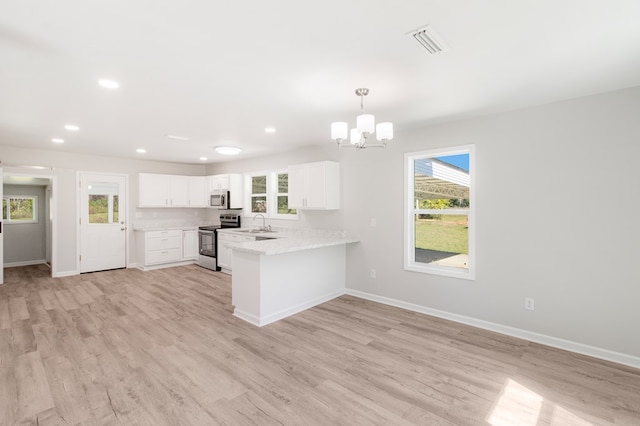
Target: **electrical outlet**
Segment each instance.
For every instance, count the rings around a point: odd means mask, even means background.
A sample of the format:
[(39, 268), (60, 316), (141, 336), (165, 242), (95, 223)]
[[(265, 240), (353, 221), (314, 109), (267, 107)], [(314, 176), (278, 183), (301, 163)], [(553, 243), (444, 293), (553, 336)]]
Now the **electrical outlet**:
[(157, 212), (153, 212), (152, 216), (155, 218), (157, 217)]
[(371, 269), (370, 271), (370, 275), (372, 279), (373, 277), (375, 280), (376, 276), (376, 271), (375, 269)]
[(532, 298), (525, 298), (525, 309), (528, 310), (533, 311), (534, 309), (534, 299)]
[(377, 222), (376, 218), (370, 218), (370, 227), (375, 227), (377, 226)]
[(143, 217), (143, 213), (141, 212), (136, 212), (135, 215), (136, 219), (137, 217), (138, 219)]

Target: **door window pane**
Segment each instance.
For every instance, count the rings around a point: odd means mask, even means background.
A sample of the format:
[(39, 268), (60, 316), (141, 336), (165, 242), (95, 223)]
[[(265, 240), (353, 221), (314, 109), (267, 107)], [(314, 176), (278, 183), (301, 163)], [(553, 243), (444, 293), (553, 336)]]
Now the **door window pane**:
[(98, 223), (108, 223), (108, 195), (89, 195), (88, 199), (89, 205), (89, 213), (88, 222), (93, 224)]
[(113, 195), (113, 222), (118, 224), (119, 220), (119, 196), (117, 195)]

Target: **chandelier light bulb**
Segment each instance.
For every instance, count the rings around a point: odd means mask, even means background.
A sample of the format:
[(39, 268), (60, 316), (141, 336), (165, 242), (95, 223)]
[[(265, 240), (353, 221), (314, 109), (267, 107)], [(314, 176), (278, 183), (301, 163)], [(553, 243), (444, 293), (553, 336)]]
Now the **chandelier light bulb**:
[(332, 140), (346, 140), (348, 133), (348, 124), (345, 122), (335, 122), (331, 124), (331, 136)]
[(371, 134), (375, 132), (375, 120), (374, 115), (370, 114), (362, 114), (357, 117), (357, 128), (360, 133), (364, 133)]

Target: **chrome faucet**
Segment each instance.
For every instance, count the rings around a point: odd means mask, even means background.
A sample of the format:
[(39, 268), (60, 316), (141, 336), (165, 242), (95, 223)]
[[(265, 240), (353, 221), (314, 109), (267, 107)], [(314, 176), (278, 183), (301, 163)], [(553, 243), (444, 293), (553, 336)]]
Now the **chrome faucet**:
[(265, 224), (265, 218), (263, 214), (256, 214), (253, 219), (255, 221), (258, 216), (262, 217), (262, 227), (259, 229), (262, 231), (267, 231), (267, 228)]

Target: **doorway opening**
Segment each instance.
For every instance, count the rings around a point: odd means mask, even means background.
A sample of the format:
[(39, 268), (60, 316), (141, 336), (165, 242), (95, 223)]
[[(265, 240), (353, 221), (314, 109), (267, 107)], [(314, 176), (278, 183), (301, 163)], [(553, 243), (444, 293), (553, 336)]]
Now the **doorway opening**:
[(2, 191), (0, 191), (3, 205), (2, 216), (3, 225), (2, 230), (2, 257), (0, 261), (0, 269), (23, 266), (45, 264), (49, 269), (50, 275), (54, 277), (54, 209), (54, 191), (55, 177), (20, 173), (7, 172), (2, 174)]

